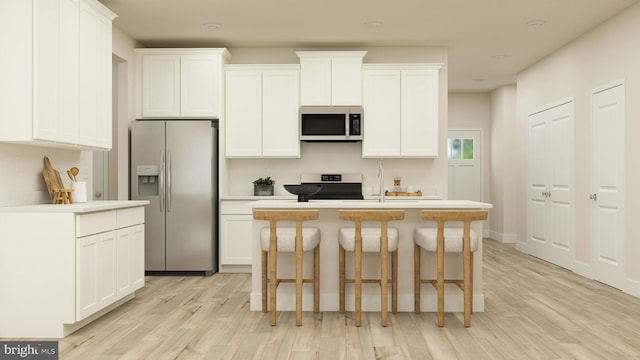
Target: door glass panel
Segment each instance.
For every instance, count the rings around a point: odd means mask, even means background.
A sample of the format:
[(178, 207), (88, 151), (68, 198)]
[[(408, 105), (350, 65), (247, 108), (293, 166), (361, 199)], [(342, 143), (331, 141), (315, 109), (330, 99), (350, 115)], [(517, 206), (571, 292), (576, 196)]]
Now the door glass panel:
[(474, 148), (473, 150), (474, 144), (473, 145), (474, 140), (472, 139), (464, 139), (463, 142), (463, 154), (462, 158), (465, 159), (473, 159), (474, 157)]
[(461, 151), (462, 143), (461, 139), (451, 139), (451, 145), (450, 149), (451, 153), (450, 159), (455, 159), (453, 160), (461, 159), (461, 155), (462, 155)]

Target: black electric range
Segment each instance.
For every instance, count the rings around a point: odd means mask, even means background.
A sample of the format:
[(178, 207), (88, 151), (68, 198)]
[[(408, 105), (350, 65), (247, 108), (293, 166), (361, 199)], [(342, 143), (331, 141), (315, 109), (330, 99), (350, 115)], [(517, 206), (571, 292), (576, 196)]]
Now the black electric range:
[(322, 188), (319, 192), (313, 195), (309, 196), (309, 199), (350, 200), (363, 200), (362, 189), (362, 173), (303, 173), (301, 176), (301, 184), (321, 184)]

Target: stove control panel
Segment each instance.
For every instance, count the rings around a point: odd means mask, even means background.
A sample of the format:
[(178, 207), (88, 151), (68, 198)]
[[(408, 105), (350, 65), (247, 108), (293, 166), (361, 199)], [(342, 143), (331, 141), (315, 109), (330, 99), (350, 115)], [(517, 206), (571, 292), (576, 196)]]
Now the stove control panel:
[(338, 182), (342, 181), (342, 175), (340, 174), (321, 174), (321, 181), (324, 182)]

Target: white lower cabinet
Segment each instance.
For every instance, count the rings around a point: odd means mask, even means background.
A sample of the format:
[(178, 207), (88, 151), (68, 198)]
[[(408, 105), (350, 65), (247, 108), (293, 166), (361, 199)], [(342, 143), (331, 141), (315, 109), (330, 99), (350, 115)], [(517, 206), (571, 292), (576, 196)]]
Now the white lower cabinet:
[(13, 212), (6, 209), (0, 209), (0, 273), (18, 275), (0, 277), (0, 319), (0, 338), (62, 338), (88, 323), (103, 312), (132, 296), (134, 291), (144, 286), (144, 207), (140, 205), (126, 207), (127, 201), (123, 204), (106, 210), (104, 205), (93, 211), (74, 212), (72, 207), (56, 211), (49, 210), (53, 206), (63, 209), (61, 205), (39, 205), (46, 210), (38, 209), (31, 211), (28, 206)]
[(220, 268), (221, 272), (230, 271), (243, 271), (251, 272), (252, 256), (252, 225), (253, 221), (251, 209), (246, 206), (249, 201), (230, 201), (221, 201), (220, 232)]
[(81, 320), (138, 289), (144, 286), (144, 213), (142, 208), (133, 208), (77, 216), (76, 226), (80, 235), (97, 231), (110, 230), (86, 236), (77, 237), (76, 244), (76, 321)]
[(76, 302), (77, 306), (76, 313), (76, 320), (81, 320), (92, 314), (116, 300), (116, 231), (112, 231), (105, 233), (97, 234), (77, 239), (76, 262)]

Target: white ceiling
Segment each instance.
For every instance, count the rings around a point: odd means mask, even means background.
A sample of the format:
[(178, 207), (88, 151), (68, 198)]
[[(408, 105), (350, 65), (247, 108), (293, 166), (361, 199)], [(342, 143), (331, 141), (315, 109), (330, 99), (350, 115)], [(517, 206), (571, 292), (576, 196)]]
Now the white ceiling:
[[(99, 0), (118, 15), (114, 24), (147, 47), (224, 47), (229, 48), (252, 47), (333, 47), (402, 46), (443, 46), (449, 48), (449, 87), (455, 91), (486, 91), (505, 84), (513, 84), (517, 73), (639, 0), (351, 0)], [(384, 23), (381, 27), (372, 29), (364, 25), (368, 21), (378, 21)], [(221, 23), (221, 28), (215, 30), (204, 28), (203, 23)], [(525, 24), (534, 20), (545, 20), (544, 26), (534, 27)], [(503, 59), (493, 59), (497, 56), (507, 56)]]

